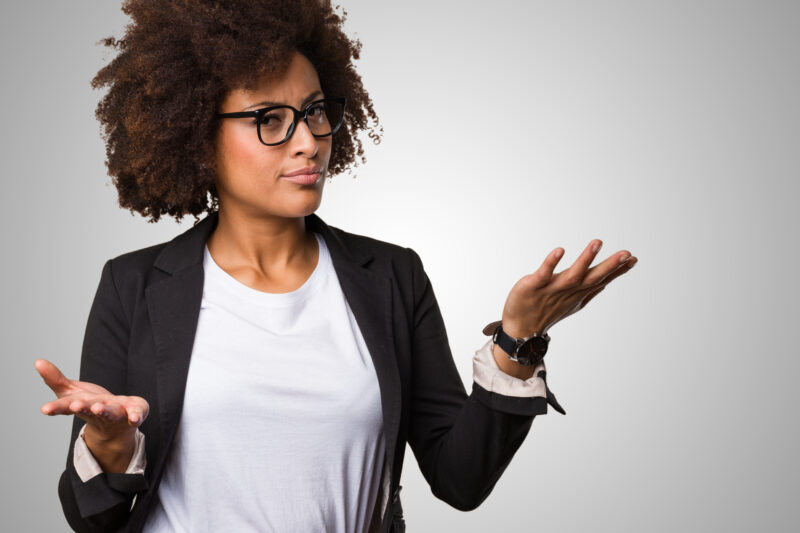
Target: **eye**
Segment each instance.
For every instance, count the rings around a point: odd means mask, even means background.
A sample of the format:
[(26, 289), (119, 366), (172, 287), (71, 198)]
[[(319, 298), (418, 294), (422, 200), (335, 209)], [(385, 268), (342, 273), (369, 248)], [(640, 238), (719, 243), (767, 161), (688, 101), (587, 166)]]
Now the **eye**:
[(324, 112), (325, 110), (325, 106), (324, 102), (313, 105), (309, 108), (308, 115), (312, 117), (320, 114)]
[[(281, 125), (283, 121), (281, 116), (276, 114), (269, 114), (262, 117), (261, 120), (262, 128), (273, 128), (277, 127)], [(260, 120), (256, 119), (251, 122), (253, 124), (257, 124)]]

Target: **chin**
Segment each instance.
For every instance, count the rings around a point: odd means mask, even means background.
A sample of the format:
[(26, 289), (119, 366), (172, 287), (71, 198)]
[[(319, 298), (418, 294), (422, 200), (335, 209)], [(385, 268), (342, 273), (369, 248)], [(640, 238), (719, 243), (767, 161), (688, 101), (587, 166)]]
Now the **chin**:
[(302, 217), (307, 216), (315, 212), (321, 204), (321, 194), (315, 196), (314, 198), (309, 195), (306, 201), (299, 201), (293, 204), (293, 211), (296, 217)]

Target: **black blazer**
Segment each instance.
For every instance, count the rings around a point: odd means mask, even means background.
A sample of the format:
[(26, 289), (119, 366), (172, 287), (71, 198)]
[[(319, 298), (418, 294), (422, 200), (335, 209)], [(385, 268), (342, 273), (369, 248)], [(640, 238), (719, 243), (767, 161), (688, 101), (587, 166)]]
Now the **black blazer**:
[[(487, 391), (474, 381), (469, 397), (454, 363), (441, 313), (430, 282), (417, 253), (408, 248), (337, 229), (313, 214), (304, 217), (307, 230), (320, 232), (328, 247), (337, 277), (367, 344), (379, 380), (391, 497), (382, 516), (373, 521), (381, 532), (405, 530), (398, 490), (407, 441), (434, 495), (459, 510), (472, 510), (485, 500), (529, 431), (535, 415), (547, 413), (547, 404), (564, 413), (548, 387), (546, 397), (511, 397)], [(115, 394), (143, 396), (150, 404), (150, 413), (139, 429), (145, 434), (147, 464), (144, 474), (102, 473), (83, 483), (73, 465), (74, 444), (84, 420), (74, 417), (65, 471), (60, 476), (58, 492), (68, 524), (78, 532), (121, 531), (139, 533), (154, 505), (156, 493), (180, 420), (189, 363), (199, 314), (204, 279), (203, 246), (219, 220), (215, 212), (170, 241), (120, 255), (106, 262), (89, 314), (82, 349), (79, 380), (100, 384)]]

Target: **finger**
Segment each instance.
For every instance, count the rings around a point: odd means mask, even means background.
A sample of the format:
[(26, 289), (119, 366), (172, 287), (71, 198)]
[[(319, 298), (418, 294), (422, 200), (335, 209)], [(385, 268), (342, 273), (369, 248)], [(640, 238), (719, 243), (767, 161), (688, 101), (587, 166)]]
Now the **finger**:
[(104, 407), (102, 402), (89, 400), (76, 400), (70, 404), (70, 409), (76, 414), (80, 414), (100, 416), (104, 416)]
[(121, 420), (125, 420), (124, 410), (112, 403), (107, 403), (104, 401), (98, 401), (96, 402), (87, 402), (89, 405), (87, 409), (74, 413), (79, 417), (96, 426), (101, 427), (105, 427), (109, 424), (117, 423)]
[(121, 404), (122, 412), (121, 419), (126, 419), (129, 426), (134, 427), (140, 426), (146, 419), (149, 413), (149, 406), (145, 400), (140, 397), (133, 396), (125, 398), (129, 399), (123, 404)]
[(69, 409), (69, 403), (63, 404), (56, 402), (49, 402), (43, 405), (42, 405), (40, 409), (43, 414), (50, 416), (65, 414), (73, 414)]
[(60, 397), (69, 392), (72, 388), (70, 380), (64, 376), (62, 372), (52, 363), (45, 359), (37, 359), (34, 363), (35, 368), (48, 386)]
[(625, 267), (625, 261), (633, 257), (627, 250), (623, 250), (614, 254), (601, 263), (591, 268), (583, 280), (585, 285), (595, 285), (606, 280), (607, 277), (618, 270)]
[(96, 426), (106, 424), (111, 421), (109, 418), (108, 414), (102, 407), (102, 403), (83, 400), (77, 400), (79, 401), (72, 402), (69, 407), (69, 412), (64, 414), (72, 414), (85, 421)]
[(102, 417), (110, 421), (115, 421), (126, 418), (127, 414), (123, 406), (120, 401), (111, 398), (104, 401), (98, 401), (92, 404), (92, 412), (97, 415)]
[[(49, 415), (75, 414), (71, 406), (77, 399), (72, 395), (44, 404), (41, 408), (41, 410), (44, 414)], [(77, 405), (76, 403), (76, 408), (86, 408), (85, 404)]]
[[(120, 395), (118, 396), (112, 396), (102, 401), (95, 402), (92, 406), (92, 413), (110, 422), (117, 422), (124, 421), (134, 427), (138, 425), (144, 420), (143, 411), (141, 404), (144, 400), (138, 397), (131, 397)], [(131, 415), (135, 413), (134, 420), (131, 420)]]
[(608, 285), (612, 281), (618, 277), (628, 272), (635, 265), (638, 260), (635, 256), (631, 256), (629, 260), (623, 263), (615, 270), (608, 275), (600, 282), (603, 286)]
[[(94, 402), (82, 402), (89, 405), (87, 409), (76, 410), (75, 414), (89, 423), (99, 427), (106, 427), (113, 424), (119, 424), (120, 422), (127, 423), (127, 414), (120, 400), (114, 397)], [(76, 407), (77, 402), (71, 406)]]
[(563, 276), (566, 282), (572, 285), (579, 284), (585, 277), (588, 269), (594, 259), (602, 246), (602, 241), (599, 239), (593, 239), (587, 246), (570, 268), (565, 271)]
[(137, 396), (128, 396), (124, 406), (127, 411), (129, 424), (133, 426), (139, 426), (146, 419), (149, 414), (149, 403), (144, 398)]
[(100, 395), (82, 392), (78, 392), (64, 396), (56, 400), (47, 403), (42, 406), (42, 412), (49, 415), (68, 414), (74, 414), (78, 413), (91, 414), (90, 406), (97, 401), (102, 401), (111, 396), (108, 395)]
[(548, 283), (552, 277), (555, 268), (564, 254), (564, 249), (559, 247), (554, 250), (547, 256), (542, 264), (536, 272), (540, 282), (536, 284), (537, 288)]
[(149, 409), (149, 404), (144, 398), (137, 396), (132, 396), (131, 399), (132, 404), (137, 411), (140, 415), (142, 420), (146, 419), (149, 415), (150, 407)]
[(128, 424), (134, 427), (141, 425), (145, 418), (142, 408), (137, 405), (131, 404), (127, 406), (127, 410)]

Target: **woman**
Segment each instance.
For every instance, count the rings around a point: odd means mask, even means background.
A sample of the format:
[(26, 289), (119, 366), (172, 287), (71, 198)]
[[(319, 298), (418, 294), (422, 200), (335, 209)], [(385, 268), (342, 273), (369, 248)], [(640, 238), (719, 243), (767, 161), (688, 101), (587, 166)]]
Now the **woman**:
[(565, 413), (547, 387), (543, 358), (551, 325), (582, 308), (612, 280), (629, 270), (636, 260), (623, 250), (589, 269), (601, 243), (595, 239), (567, 271), (552, 273), (564, 250), (554, 249), (538, 270), (514, 284), (499, 321), (483, 331), (493, 336), (475, 355), (473, 392), (468, 396), (453, 361), (439, 307), (419, 256), (411, 249), (330, 227), (314, 213), (321, 203), (324, 178), (342, 171), (363, 154), (356, 134), (378, 118), (353, 66), (361, 45), (343, 35), (342, 20), (327, 2), (235, 2), (139, 0), (124, 2), (123, 10), (134, 18), (123, 41), (105, 40), (122, 51), (92, 82), (112, 87), (97, 109), (107, 133), (109, 170), (119, 191), (120, 205), (157, 220), (160, 216), (209, 215), (171, 241), (124, 254), (106, 262), (88, 319), (78, 381), (68, 379), (50, 362), (39, 358), (34, 366), (58, 397), (41, 408), (46, 415), (75, 415), (66, 466), (58, 486), (65, 517), (75, 531), (404, 531), (399, 493), (405, 445), (408, 441), (434, 494), (459, 510), (472, 510), (486, 498), (529, 431), (534, 415), (546, 413), (548, 404)]

